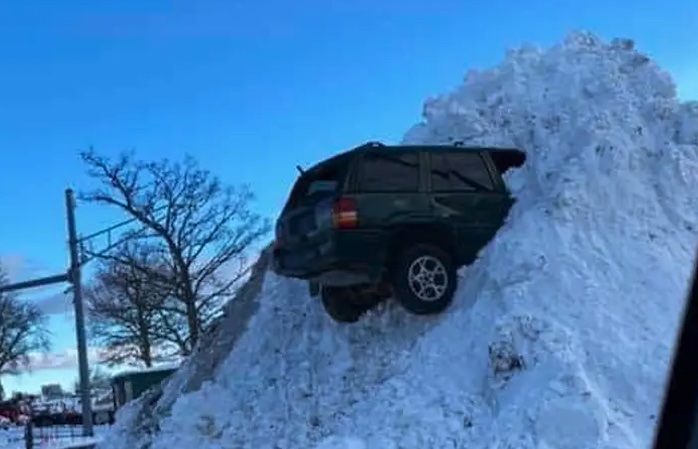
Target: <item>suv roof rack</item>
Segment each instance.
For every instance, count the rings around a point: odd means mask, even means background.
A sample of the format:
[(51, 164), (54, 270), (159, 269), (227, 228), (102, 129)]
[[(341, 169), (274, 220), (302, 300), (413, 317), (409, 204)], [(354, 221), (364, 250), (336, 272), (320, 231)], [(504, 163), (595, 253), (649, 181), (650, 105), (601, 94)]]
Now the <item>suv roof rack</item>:
[(372, 148), (379, 148), (387, 146), (381, 142), (377, 141), (369, 141), (365, 143), (354, 148), (356, 150)]

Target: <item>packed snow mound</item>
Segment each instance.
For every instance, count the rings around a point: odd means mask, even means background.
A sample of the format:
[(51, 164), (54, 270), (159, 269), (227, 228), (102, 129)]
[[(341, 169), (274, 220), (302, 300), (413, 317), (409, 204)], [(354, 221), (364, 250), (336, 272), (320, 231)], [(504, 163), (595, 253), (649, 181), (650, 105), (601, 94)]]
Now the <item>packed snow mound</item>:
[(170, 414), (171, 407), (180, 396), (200, 389), (203, 383), (211, 381), (221, 365), (228, 357), (237, 341), (247, 328), (248, 323), (258, 310), (261, 287), (268, 269), (271, 246), (267, 246), (261, 252), (255, 263), (251, 266), (250, 273), (243, 285), (236, 292), (235, 297), (224, 306), (222, 315), (208, 332), (203, 335), (192, 354), (164, 384), (151, 389), (139, 398), (120, 409), (117, 421), (112, 428), (112, 433), (116, 437), (108, 439), (107, 445), (115, 444), (124, 448), (134, 448), (147, 446), (147, 442), (157, 433), (160, 419)]
[[(407, 143), (441, 143), (459, 141), (520, 147), (527, 152), (527, 163), (505, 177), (517, 200), (503, 228), (472, 265), (463, 270), (455, 302), (449, 312), (435, 318), (413, 317), (390, 304), (355, 325), (340, 326), (326, 317), (303, 283), (266, 275), (260, 292), (259, 307), (227, 358), (219, 364), (198, 390), (179, 396), (158, 419), (155, 433), (126, 438), (124, 425), (104, 447), (130, 449), (149, 444), (151, 449), (281, 448), (285, 449), (570, 448), (646, 448), (651, 440), (698, 238), (698, 106), (679, 102), (671, 79), (627, 40), (604, 42), (588, 33), (574, 33), (550, 49), (524, 48), (509, 52), (500, 67), (467, 74), (463, 87), (425, 103), (424, 120), (405, 135)], [(121, 422), (137, 422), (148, 406), (146, 398), (118, 415)]]

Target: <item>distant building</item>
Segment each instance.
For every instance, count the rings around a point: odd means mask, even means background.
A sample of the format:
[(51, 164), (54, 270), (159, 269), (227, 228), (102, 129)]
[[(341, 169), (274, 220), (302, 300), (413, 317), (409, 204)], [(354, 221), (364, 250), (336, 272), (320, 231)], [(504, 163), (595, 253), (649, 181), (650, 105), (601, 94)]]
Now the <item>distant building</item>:
[(41, 390), (42, 396), (48, 399), (53, 399), (60, 398), (64, 396), (64, 392), (60, 384), (50, 384), (46, 385), (42, 385)]

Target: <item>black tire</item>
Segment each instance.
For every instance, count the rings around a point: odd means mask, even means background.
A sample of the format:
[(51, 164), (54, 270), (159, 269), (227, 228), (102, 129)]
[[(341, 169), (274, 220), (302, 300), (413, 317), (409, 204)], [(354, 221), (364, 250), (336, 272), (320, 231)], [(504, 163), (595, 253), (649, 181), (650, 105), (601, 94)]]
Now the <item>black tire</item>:
[(357, 322), (360, 318), (369, 308), (357, 302), (355, 296), (354, 290), (350, 287), (332, 287), (322, 286), (320, 294), (323, 306), (328, 315), (335, 321), (342, 323), (352, 323)]
[[(451, 257), (444, 250), (429, 244), (417, 244), (406, 249), (397, 258), (393, 271), (393, 291), (395, 299), (409, 312), (419, 315), (427, 315), (440, 313), (449, 307), (453, 299), (457, 286), (458, 279), (455, 266)], [(431, 287), (421, 288), (419, 283), (415, 280), (411, 281), (410, 270), (416, 269), (421, 260), (427, 269), (437, 268), (432, 277), (433, 283)], [(420, 290), (434, 299), (427, 299), (417, 294)], [(432, 286), (435, 284), (444, 287), (442, 292)]]
[(310, 281), (308, 283), (309, 295), (312, 297), (317, 297), (320, 293), (320, 284), (316, 282)]

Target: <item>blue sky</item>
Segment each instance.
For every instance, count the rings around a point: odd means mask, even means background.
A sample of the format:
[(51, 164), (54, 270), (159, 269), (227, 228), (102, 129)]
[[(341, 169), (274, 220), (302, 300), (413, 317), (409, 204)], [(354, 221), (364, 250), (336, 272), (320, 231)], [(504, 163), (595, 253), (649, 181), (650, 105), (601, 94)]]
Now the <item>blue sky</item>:
[[(273, 218), (295, 176), (295, 164), (307, 165), (334, 152), (368, 140), (398, 141), (405, 130), (419, 119), (424, 98), (456, 87), (467, 69), (497, 64), (506, 49), (527, 42), (550, 45), (574, 28), (586, 28), (605, 37), (628, 36), (675, 76), (682, 96), (698, 99), (698, 40), (695, 36), (698, 3), (693, 1), (535, 1), (521, 2), (498, 0), (480, 1), (312, 0), (297, 2), (274, 0), (238, 1), (220, 0), (184, 1), (7, 0), (0, 3), (0, 204), (4, 205), (0, 229), (0, 255), (12, 261), (17, 278), (61, 272), (67, 264), (63, 191), (69, 185), (79, 189), (89, 187), (76, 152), (91, 146), (102, 152), (112, 153), (133, 148), (144, 158), (179, 157), (188, 152), (229, 183), (249, 183), (258, 194), (257, 210)], [(74, 329), (67, 299), (49, 303), (56, 353), (74, 349)], [(58, 380), (68, 385), (76, 375), (75, 367), (65, 366), (60, 369), (37, 370), (31, 375), (2, 380), (8, 389), (35, 390), (40, 384)], [(113, 223), (115, 215), (82, 205), (78, 211), (79, 228), (87, 233)], [(45, 291), (28, 296), (51, 295)]]

